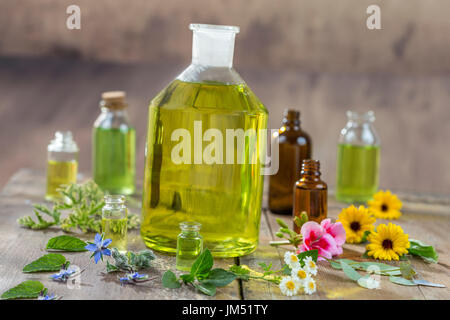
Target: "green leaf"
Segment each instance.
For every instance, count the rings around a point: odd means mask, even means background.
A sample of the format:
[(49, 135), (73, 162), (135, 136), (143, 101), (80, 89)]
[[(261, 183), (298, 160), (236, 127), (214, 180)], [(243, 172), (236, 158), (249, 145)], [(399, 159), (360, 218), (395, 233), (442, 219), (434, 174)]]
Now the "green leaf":
[(367, 238), (370, 234), (371, 232), (370, 230), (366, 230), (364, 233), (360, 243), (364, 243), (367, 242)]
[(434, 247), (430, 245), (426, 245), (426, 244), (418, 240), (410, 239), (410, 247), (408, 250), (410, 254), (421, 257), (421, 258), (427, 262), (432, 263), (437, 263), (438, 261), (438, 255)]
[(402, 277), (394, 276), (390, 276), (389, 279), (391, 282), (396, 284), (410, 286), (415, 286), (418, 284), (416, 284), (412, 281), (404, 278)]
[(358, 272), (354, 271), (356, 270), (344, 261), (341, 260), (340, 262), (342, 270), (351, 280), (358, 281), (361, 277), (361, 276)]
[(354, 267), (358, 267), (359, 265), (360, 264), (352, 260), (348, 259), (338, 259), (330, 262), (331, 266), (335, 269), (342, 270), (341, 261), (347, 262), (345, 263), (350, 264)]
[(106, 270), (108, 273), (113, 272), (121, 271), (119, 270), (121, 269), (116, 266), (110, 263), (108, 262), (110, 261), (107, 261)]
[(302, 252), (301, 253), (297, 255), (299, 259), (300, 263), (302, 267), (304, 266), (304, 262), (303, 262), (306, 257), (311, 257), (315, 263), (316, 261), (317, 263), (318, 255), (318, 251), (317, 249), (313, 249), (308, 251)]
[(411, 280), (413, 279), (413, 277), (416, 273), (412, 267), (410, 262), (408, 261), (409, 262), (404, 262), (400, 263), (400, 270), (402, 277), (406, 279)]
[(204, 283), (212, 284), (217, 287), (222, 287), (227, 285), (236, 279), (236, 275), (231, 272), (225, 270), (220, 268), (216, 268), (216, 269), (211, 270), (206, 278), (201, 282)]
[(172, 289), (180, 288), (181, 286), (180, 282), (178, 281), (176, 275), (171, 271), (169, 270), (165, 272), (162, 279), (162, 283), (164, 287)]
[(79, 239), (78, 238), (66, 235), (62, 235), (50, 239), (47, 244), (46, 249), (49, 250), (57, 250), (64, 251), (77, 252), (88, 251), (85, 249), (86, 243), (86, 242)]
[(237, 277), (238, 278), (244, 281), (248, 281), (250, 272), (249, 270), (242, 267), (243, 266), (236, 265), (234, 265), (230, 267), (229, 271), (234, 273)]
[(38, 297), (40, 292), (44, 289), (44, 285), (41, 282), (32, 280), (27, 280), (12, 288), (3, 293), (1, 297), (3, 299), (9, 299), (32, 298), (36, 298)]
[(194, 287), (195, 287), (203, 293), (210, 296), (214, 296), (216, 292), (216, 286), (212, 283), (203, 282), (193, 283)]
[(28, 273), (34, 272), (53, 271), (59, 271), (66, 261), (66, 259), (63, 255), (54, 253), (50, 253), (43, 256), (32, 262), (24, 267), (22, 271)]
[(206, 248), (202, 253), (195, 261), (192, 266), (191, 269), (190, 273), (196, 277), (198, 276), (205, 275), (210, 271), (213, 265), (213, 258), (211, 252)]
[(193, 282), (195, 280), (195, 276), (191, 274), (184, 274), (179, 277), (184, 281), (182, 282), (188, 283)]
[(376, 274), (387, 275), (401, 275), (400, 268), (398, 267), (387, 264), (376, 262), (360, 262), (355, 266), (353, 266), (357, 269), (361, 269), (365, 271), (377, 271), (378, 268), (380, 272), (375, 272)]

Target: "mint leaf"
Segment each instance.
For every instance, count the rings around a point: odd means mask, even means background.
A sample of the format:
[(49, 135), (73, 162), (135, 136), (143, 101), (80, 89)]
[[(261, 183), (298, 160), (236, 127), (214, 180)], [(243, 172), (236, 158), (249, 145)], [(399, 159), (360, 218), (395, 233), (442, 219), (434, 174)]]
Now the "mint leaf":
[(438, 255), (434, 247), (430, 245), (426, 245), (426, 244), (418, 240), (410, 239), (410, 247), (408, 250), (411, 255), (419, 256), (420, 257), (427, 262), (432, 263), (437, 263), (438, 261)]
[(184, 274), (179, 277), (183, 280), (183, 282), (187, 283), (192, 282), (195, 280), (195, 276), (191, 274)]
[(46, 249), (55, 250), (75, 252), (79, 252), (86, 251), (85, 247), (87, 244), (86, 242), (79, 239), (75, 237), (65, 235), (61, 235), (50, 239), (47, 244)]
[(12, 288), (3, 293), (1, 297), (3, 299), (9, 299), (32, 298), (36, 298), (38, 297), (40, 292), (44, 289), (44, 285), (41, 282), (32, 280), (27, 280)]
[(389, 279), (391, 282), (396, 284), (410, 286), (416, 286), (417, 284), (410, 280), (406, 279), (402, 277), (394, 276), (390, 276)]
[(222, 287), (227, 285), (236, 279), (236, 275), (230, 272), (220, 268), (216, 268), (216, 269), (211, 270), (206, 278), (202, 282), (203, 284), (208, 283), (208, 284), (212, 284), (217, 287)]
[(203, 282), (193, 283), (194, 287), (201, 291), (203, 293), (210, 296), (214, 296), (216, 292), (216, 287), (214, 284), (205, 282), (201, 281)]
[(195, 277), (207, 274), (211, 269), (213, 265), (213, 258), (211, 253), (207, 247), (195, 261), (192, 266), (190, 271), (191, 275), (195, 276)]
[(169, 270), (165, 272), (162, 279), (162, 283), (164, 287), (172, 289), (180, 288), (181, 286), (180, 282), (178, 281), (176, 275), (171, 271)]
[(240, 279), (244, 281), (248, 281), (250, 272), (249, 270), (242, 267), (243, 266), (235, 265), (234, 265), (229, 268), (229, 271), (233, 273)]
[(351, 280), (358, 281), (361, 277), (361, 276), (358, 272), (354, 271), (356, 270), (344, 261), (341, 260), (340, 262), (342, 270)]
[(26, 273), (36, 272), (51, 271), (59, 271), (62, 266), (66, 262), (66, 258), (63, 255), (54, 253), (50, 253), (43, 256), (32, 262), (24, 267), (22, 271)]

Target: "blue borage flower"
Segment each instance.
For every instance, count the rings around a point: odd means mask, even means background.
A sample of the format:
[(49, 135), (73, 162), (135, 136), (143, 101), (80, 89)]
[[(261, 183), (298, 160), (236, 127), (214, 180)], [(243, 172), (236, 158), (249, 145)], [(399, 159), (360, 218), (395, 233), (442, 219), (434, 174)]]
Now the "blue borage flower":
[(135, 273), (129, 273), (124, 276), (126, 277), (123, 277), (119, 278), (120, 281), (122, 285), (125, 284), (132, 284), (145, 281), (148, 280), (148, 275), (144, 274), (140, 274), (137, 272), (133, 272)]
[(40, 295), (38, 298), (38, 300), (55, 300), (56, 298), (57, 297), (53, 294), (49, 295)]
[(110, 256), (111, 254), (111, 250), (106, 248), (113, 241), (110, 239), (103, 239), (103, 236), (97, 233), (95, 236), (94, 243), (89, 243), (89, 244), (85, 246), (85, 249), (92, 252), (91, 259), (93, 256), (96, 264), (97, 264), (100, 259), (103, 261), (103, 255)]
[(51, 275), (50, 278), (55, 281), (66, 282), (76, 271), (76, 270), (69, 268), (67, 269), (61, 269), (59, 273)]

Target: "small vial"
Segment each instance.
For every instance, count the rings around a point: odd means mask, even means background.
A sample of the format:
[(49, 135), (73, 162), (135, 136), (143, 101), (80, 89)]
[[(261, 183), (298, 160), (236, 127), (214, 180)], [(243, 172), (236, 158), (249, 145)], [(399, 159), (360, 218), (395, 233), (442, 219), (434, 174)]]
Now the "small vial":
[[(296, 183), (294, 189), (295, 197), (294, 195), (293, 215), (301, 218), (301, 214), (304, 210), (307, 213), (309, 221), (314, 221), (318, 223), (327, 218), (327, 184), (320, 179), (321, 172), (320, 171), (320, 161), (308, 159), (302, 161), (301, 178)], [(294, 230), (298, 233), (300, 233), (300, 229), (294, 222)]]
[(111, 239), (112, 241), (110, 248), (114, 247), (123, 252), (127, 252), (127, 208), (125, 204), (126, 197), (122, 195), (106, 195), (104, 198), (105, 204), (102, 210), (102, 233), (104, 233), (104, 239)]
[(181, 231), (177, 238), (176, 263), (176, 269), (183, 271), (189, 271), (193, 263), (201, 253), (203, 250), (203, 239), (199, 232), (201, 224), (197, 222), (183, 222), (179, 224)]
[(47, 169), (47, 185), (45, 199), (50, 201), (61, 199), (61, 195), (58, 193), (57, 189), (61, 188), (65, 185), (76, 183), (78, 164), (77, 158), (79, 149), (72, 137), (72, 133), (69, 131), (57, 131), (54, 138), (47, 147), (48, 152)]

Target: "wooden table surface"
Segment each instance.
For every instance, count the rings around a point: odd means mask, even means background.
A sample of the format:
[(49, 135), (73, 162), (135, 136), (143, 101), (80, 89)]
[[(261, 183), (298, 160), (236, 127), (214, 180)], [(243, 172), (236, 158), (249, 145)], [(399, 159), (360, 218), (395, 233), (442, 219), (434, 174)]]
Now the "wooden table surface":
[[(16, 221), (19, 217), (32, 214), (32, 203), (42, 202), (45, 190), (45, 177), (43, 172), (26, 169), (22, 169), (13, 176), (0, 194), (0, 293), (27, 279), (40, 280), (50, 292), (61, 296), (65, 299), (302, 299), (450, 299), (450, 245), (449, 241), (450, 219), (450, 198), (429, 195), (399, 194), (404, 203), (403, 215), (397, 222), (411, 238), (418, 239), (435, 246), (439, 254), (439, 264), (427, 264), (416, 258), (412, 259), (412, 264), (419, 275), (428, 281), (445, 284), (448, 288), (435, 288), (419, 286), (411, 287), (391, 284), (386, 277), (382, 277), (380, 289), (372, 290), (364, 289), (346, 277), (342, 271), (332, 269), (327, 262), (320, 262), (318, 275), (316, 279), (318, 291), (312, 295), (300, 295), (290, 298), (283, 296), (276, 285), (265, 282), (254, 281), (244, 282), (235, 281), (226, 287), (218, 288), (216, 296), (212, 298), (185, 287), (175, 290), (163, 288), (161, 281), (162, 274), (169, 268), (174, 270), (175, 257), (156, 253), (157, 257), (151, 269), (145, 272), (154, 280), (137, 285), (120, 286), (116, 274), (104, 274), (105, 264), (95, 264), (89, 260), (90, 253), (63, 253), (72, 264), (86, 269), (81, 275), (80, 287), (70, 288), (65, 284), (48, 280), (49, 273), (26, 274), (21, 271), (23, 266), (45, 254), (45, 246), (49, 238), (62, 234), (60, 230), (54, 229), (35, 231), (20, 227)], [(260, 262), (272, 263), (276, 267), (281, 267), (284, 249), (269, 246), (269, 241), (276, 240), (274, 234), (278, 229), (275, 219), (279, 217), (263, 209), (260, 233), (260, 243), (257, 250), (252, 254), (238, 259), (215, 259), (215, 267), (225, 267), (238, 262), (257, 269)], [(343, 258), (359, 259), (364, 251), (364, 245), (349, 245), (345, 244)], [(145, 247), (137, 231), (133, 231), (129, 238), (129, 250), (139, 250)], [(329, 217), (336, 218), (343, 206), (329, 197)], [(80, 236), (84, 239), (92, 240), (94, 234)], [(131, 207), (131, 211), (138, 213), (139, 209)], [(379, 219), (377, 223), (387, 222)]]

